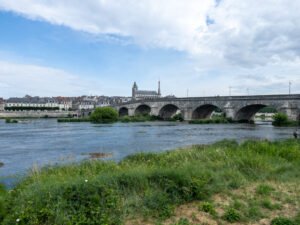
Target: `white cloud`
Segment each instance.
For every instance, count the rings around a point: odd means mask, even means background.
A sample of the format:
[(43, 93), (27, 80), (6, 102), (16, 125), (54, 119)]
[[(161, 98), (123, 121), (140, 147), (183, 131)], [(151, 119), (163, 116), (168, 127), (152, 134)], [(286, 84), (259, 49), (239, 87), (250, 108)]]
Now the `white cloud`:
[(62, 70), (58, 69), (27, 64), (19, 64), (0, 60), (0, 96), (5, 97), (19, 96), (23, 96), (26, 94), (44, 96), (61, 96), (59, 95), (76, 96), (82, 94), (99, 94), (100, 91), (103, 91), (102, 85), (97, 82), (80, 78), (79, 76), (71, 74)]
[(113, 1), (105, 0), (46, 0), (42, 1), (32, 0), (0, 0), (0, 9), (16, 12), (32, 19), (44, 20), (54, 24), (64, 25), (76, 30), (80, 30), (94, 34), (113, 34), (131, 38), (137, 43), (144, 46), (152, 46), (176, 49), (200, 56), (204, 55), (211, 58), (225, 58), (228, 62), (242, 66), (264, 65), (277, 60), (290, 61), (300, 56), (300, 43), (298, 38), (300, 34), (300, 15), (298, 11), (300, 7), (300, 1), (288, 0), (248, 0), (244, 1), (236, 0), (221, 0), (216, 4), (215, 0), (117, 0)]
[[(17, 13), (33, 20), (43, 20), (58, 25), (63, 25), (73, 29), (90, 33), (96, 36), (106, 34), (109, 40), (120, 37), (125, 40), (132, 40), (137, 44), (144, 47), (151, 47), (170, 48), (186, 52), (191, 56), (191, 65), (197, 70), (191, 71), (186, 71), (179, 69), (177, 73), (159, 74), (164, 80), (168, 92), (183, 96), (189, 87), (191, 95), (203, 95), (228, 94), (228, 86), (234, 86), (233, 93), (238, 94), (245, 94), (248, 87), (251, 94), (274, 93), (278, 92), (285, 93), (288, 80), (292, 80), (294, 90), (300, 90), (299, 72), (300, 68), (300, 13), (299, 15), (300, 1), (288, 0), (244, 0), (145, 0), (45, 0), (41, 1), (35, 0), (0, 0), (0, 9)], [(24, 65), (16, 65), (8, 64), (12, 75), (3, 78), (3, 65), (0, 65), (0, 94), (10, 86), (14, 86), (16, 81), (20, 87), (25, 79), (36, 83), (34, 85), (27, 82), (26, 90), (33, 90), (53, 93), (53, 86), (57, 90), (65, 90), (65, 94), (74, 93), (78, 90), (89, 92), (89, 87), (97, 91), (94, 82), (80, 82), (77, 77), (60, 70)], [(40, 88), (47, 87), (40, 73), (43, 73), (49, 88)], [(22, 72), (25, 66), (25, 71), (32, 71), (25, 76)], [(11, 74), (7, 70), (5, 74)], [(171, 90), (181, 90), (176, 92)]]

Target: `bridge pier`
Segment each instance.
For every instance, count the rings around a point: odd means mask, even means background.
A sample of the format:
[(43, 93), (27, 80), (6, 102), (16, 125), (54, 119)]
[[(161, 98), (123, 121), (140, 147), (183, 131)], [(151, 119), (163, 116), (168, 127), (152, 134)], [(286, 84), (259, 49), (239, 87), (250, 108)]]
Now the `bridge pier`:
[(184, 109), (183, 109), (181, 113), (183, 117), (183, 118), (185, 121), (189, 121), (192, 120), (192, 115), (193, 113), (192, 108), (186, 108)]
[(128, 111), (128, 116), (134, 116), (135, 114), (135, 108), (129, 108)]
[(233, 119), (235, 118), (236, 112), (235, 108), (229, 103), (227, 103), (222, 110), (224, 112), (227, 119), (231, 119), (229, 118)]
[(291, 120), (295, 121), (299, 119), (300, 109), (298, 109), (296, 105), (290, 104), (285, 104), (287, 105), (283, 105), (285, 106), (281, 108), (280, 109), (279, 111), (287, 115), (289, 120)]

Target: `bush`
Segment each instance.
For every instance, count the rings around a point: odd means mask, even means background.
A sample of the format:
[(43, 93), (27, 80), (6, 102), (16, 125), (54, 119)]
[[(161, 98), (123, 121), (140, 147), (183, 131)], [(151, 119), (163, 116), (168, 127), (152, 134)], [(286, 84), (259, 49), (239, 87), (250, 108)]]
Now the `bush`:
[(6, 191), (3, 185), (1, 183), (0, 186), (0, 225), (1, 223), (4, 218), (6, 214), (6, 208), (5, 199)]
[(62, 123), (63, 122), (90, 122), (90, 119), (88, 118), (58, 118), (57, 121), (58, 122)]
[(5, 121), (7, 123), (18, 123), (18, 120), (9, 118), (6, 118)]
[(212, 203), (208, 202), (203, 202), (199, 207), (198, 209), (201, 211), (208, 213), (213, 216), (217, 215), (216, 214), (215, 208), (214, 207)]
[(288, 118), (286, 114), (282, 113), (276, 113), (273, 117), (274, 120), (272, 124), (275, 126), (282, 126), (287, 125), (289, 121), (288, 122)]
[(296, 225), (293, 221), (287, 218), (283, 217), (278, 217), (276, 218), (271, 221), (271, 225)]
[(118, 112), (114, 109), (110, 107), (103, 107), (99, 108), (96, 108), (94, 112), (90, 115), (90, 121), (94, 123), (112, 123), (117, 121), (118, 119)]
[(225, 213), (223, 217), (225, 220), (231, 223), (237, 222), (241, 220), (241, 216), (236, 210), (232, 208), (228, 208)]
[(171, 120), (178, 121), (182, 122), (184, 120), (182, 114), (180, 113), (175, 115), (171, 118), (173, 119)]
[(256, 194), (257, 194), (265, 196), (269, 196), (274, 190), (274, 188), (268, 185), (259, 185), (256, 189)]

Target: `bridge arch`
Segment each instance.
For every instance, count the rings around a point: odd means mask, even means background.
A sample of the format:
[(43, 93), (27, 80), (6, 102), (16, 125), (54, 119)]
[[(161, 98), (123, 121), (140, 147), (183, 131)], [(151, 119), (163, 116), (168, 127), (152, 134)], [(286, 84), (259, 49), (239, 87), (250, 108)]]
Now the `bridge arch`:
[(129, 115), (129, 111), (127, 107), (121, 107), (119, 110), (119, 115), (120, 117), (127, 116)]
[(177, 114), (181, 113), (181, 111), (179, 107), (173, 104), (167, 104), (162, 107), (161, 108), (159, 111), (159, 117), (165, 120), (170, 119)]
[(192, 119), (205, 119), (210, 118), (213, 112), (215, 111), (222, 112), (222, 111), (218, 106), (211, 104), (203, 104), (205, 105), (201, 105), (194, 109), (192, 113)]
[(249, 121), (253, 120), (254, 117), (256, 113), (260, 111), (262, 109), (266, 107), (270, 107), (276, 109), (274, 110), (278, 111), (278, 109), (276, 106), (265, 104), (249, 104), (251, 105), (247, 105), (240, 108), (239, 109), (236, 114), (234, 120), (235, 118), (235, 121), (245, 122), (249, 122)]
[(136, 116), (141, 115), (150, 115), (151, 111), (151, 107), (150, 106), (145, 104), (142, 104), (140, 105), (136, 108), (134, 113)]

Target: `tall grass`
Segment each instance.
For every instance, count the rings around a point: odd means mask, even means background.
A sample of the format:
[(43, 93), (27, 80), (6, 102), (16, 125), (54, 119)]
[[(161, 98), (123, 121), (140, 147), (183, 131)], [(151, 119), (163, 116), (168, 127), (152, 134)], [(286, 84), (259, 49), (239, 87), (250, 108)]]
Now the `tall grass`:
[(241, 144), (231, 140), (225, 140), (214, 144), (205, 146), (202, 145), (160, 153), (140, 153), (129, 156), (120, 162), (85, 161), (79, 164), (75, 164), (45, 168), (33, 171), (11, 191), (0, 195), (0, 224), (9, 224), (35, 224), (123, 224), (126, 218), (135, 216), (152, 217), (164, 219), (173, 215), (175, 207), (181, 204), (197, 200), (208, 200), (212, 195), (232, 190), (256, 181), (300, 182), (300, 142), (296, 140), (288, 140), (271, 142), (267, 141), (247, 141)]

